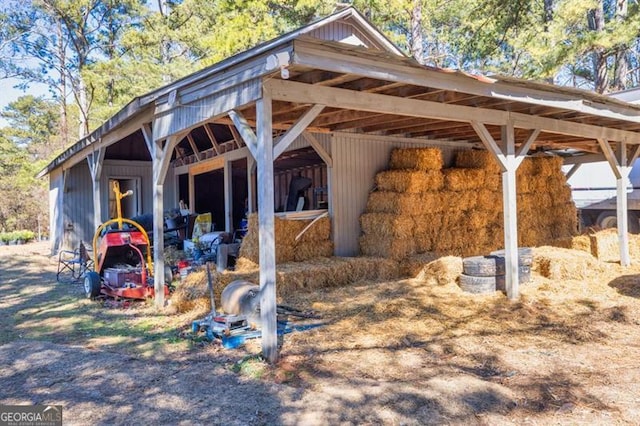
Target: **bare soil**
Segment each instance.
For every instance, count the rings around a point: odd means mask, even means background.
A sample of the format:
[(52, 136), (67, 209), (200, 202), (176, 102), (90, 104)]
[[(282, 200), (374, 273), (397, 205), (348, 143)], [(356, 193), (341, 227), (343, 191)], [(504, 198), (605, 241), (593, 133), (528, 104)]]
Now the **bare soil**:
[(358, 283), (348, 287), (301, 293), (283, 302), (322, 313), (327, 324), (317, 329), (286, 335), (279, 364), (270, 367), (253, 355), (259, 352), (259, 340), (237, 350), (227, 350), (189, 335), (191, 316), (158, 312), (149, 304), (85, 300), (80, 283), (57, 283), (55, 277), (57, 259), (48, 257), (46, 243), (0, 247), (0, 404), (62, 404), (65, 424), (443, 424), (640, 424), (640, 320), (640, 265), (626, 268), (604, 263), (580, 280), (551, 280), (535, 275), (533, 282), (523, 287), (521, 300), (509, 303), (503, 295), (467, 296), (453, 284), (439, 285), (415, 279), (375, 283)]

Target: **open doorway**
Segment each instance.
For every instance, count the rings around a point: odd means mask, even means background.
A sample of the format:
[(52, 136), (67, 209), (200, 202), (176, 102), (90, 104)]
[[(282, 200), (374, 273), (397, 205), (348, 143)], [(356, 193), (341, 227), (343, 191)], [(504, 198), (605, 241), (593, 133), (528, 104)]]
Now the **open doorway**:
[(206, 213), (211, 213), (212, 219), (212, 231), (224, 230), (225, 226), (224, 180), (224, 169), (222, 168), (194, 175), (194, 202), (193, 211), (199, 214)]
[(122, 217), (131, 218), (140, 214), (141, 210), (141, 192), (140, 177), (132, 177), (120, 178), (112, 177), (108, 179), (109, 203), (109, 218), (117, 218), (117, 206), (115, 196), (113, 189), (114, 181), (119, 183), (121, 193), (125, 193), (130, 190), (133, 192), (132, 195), (126, 197), (121, 200)]

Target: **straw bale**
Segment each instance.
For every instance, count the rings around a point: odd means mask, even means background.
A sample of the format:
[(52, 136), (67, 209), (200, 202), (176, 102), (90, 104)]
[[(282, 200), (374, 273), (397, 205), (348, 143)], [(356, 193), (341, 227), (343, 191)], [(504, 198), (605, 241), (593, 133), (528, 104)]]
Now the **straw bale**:
[(582, 251), (573, 250), (547, 246), (543, 246), (534, 248), (534, 257), (532, 269), (543, 276), (553, 280), (579, 280), (584, 279), (590, 272), (602, 270), (601, 266), (595, 258), (589, 254)]
[(414, 216), (414, 236), (433, 236), (442, 225), (442, 216), (438, 214), (427, 214), (420, 216)]
[(422, 253), (429, 252), (433, 250), (433, 236), (426, 234), (418, 235), (414, 236), (416, 251), (418, 253)]
[(531, 177), (536, 174), (536, 168), (533, 161), (533, 157), (525, 157), (520, 165), (517, 170), (516, 174), (518, 179), (526, 176)]
[(476, 205), (478, 209), (485, 211), (493, 211), (502, 209), (502, 194), (498, 192), (484, 188), (476, 191)]
[(444, 178), (442, 172), (438, 170), (421, 171), (405, 170), (388, 170), (376, 174), (376, 184), (379, 190), (403, 193), (422, 193), (430, 191), (438, 191), (444, 186)]
[(444, 170), (445, 188), (451, 191), (463, 191), (476, 190), (485, 187), (486, 174), (485, 170), (478, 168), (450, 168)]
[(446, 256), (438, 258), (427, 263), (423, 266), (415, 276), (415, 279), (429, 283), (441, 285), (455, 284), (458, 278), (463, 271), (463, 263), (461, 257), (453, 256)]
[(236, 261), (235, 268), (236, 271), (243, 271), (245, 272), (255, 270), (259, 268), (259, 264), (245, 257), (243, 257), (239, 256)]
[(615, 228), (608, 228), (589, 235), (591, 251), (592, 255), (602, 261), (607, 262), (620, 262), (620, 253), (617, 229)]
[(412, 217), (398, 212), (397, 214), (385, 213), (366, 213), (360, 216), (360, 222), (362, 231), (368, 235), (374, 235), (382, 237), (403, 238), (408, 238), (412, 236), (414, 232), (414, 221)]
[(569, 248), (576, 250), (584, 251), (588, 253), (592, 253), (591, 248), (591, 244), (589, 235), (580, 235), (574, 236), (571, 240), (571, 244)]
[(392, 150), (389, 165), (391, 169), (408, 169), (421, 171), (434, 170), (441, 170), (443, 166), (443, 161), (441, 149), (436, 148), (396, 148)]
[(427, 192), (420, 195), (422, 205), (422, 209), (416, 209), (419, 211), (426, 213), (435, 213), (444, 211), (446, 207), (447, 200), (446, 199), (446, 192)]
[(500, 173), (496, 173), (492, 171), (487, 171), (485, 177), (485, 181), (484, 188), (493, 191), (498, 192), (502, 190), (502, 178)]
[(478, 231), (479, 232), (485, 228), (488, 222), (488, 216), (486, 212), (478, 210), (472, 210), (467, 213), (466, 220), (467, 223), (470, 228)]
[(377, 235), (364, 235), (360, 237), (360, 249), (362, 254), (366, 256), (373, 256), (389, 258), (399, 260), (416, 253), (415, 240), (413, 239), (397, 239), (375, 236)]
[[(325, 217), (318, 220), (303, 234), (299, 240), (294, 239), (312, 220), (288, 220), (275, 217), (275, 228), (276, 262), (280, 263), (290, 261), (295, 259), (303, 260), (300, 253), (296, 254), (298, 245), (320, 244), (330, 240), (331, 224), (329, 217)], [(259, 255), (258, 232), (258, 217), (255, 213), (248, 216), (248, 231), (241, 244), (239, 256), (247, 259), (258, 264)], [(315, 251), (304, 248), (302, 252), (312, 255)], [(323, 244), (323, 248), (319, 252), (326, 253), (327, 244)]]
[(417, 254), (407, 257), (401, 264), (401, 269), (404, 276), (411, 278), (417, 278), (421, 273), (427, 264), (441, 257), (439, 254), (432, 252), (427, 252), (423, 253)]
[(552, 156), (547, 155), (543, 156), (537, 156), (529, 157), (533, 167), (533, 173), (540, 176), (558, 176), (561, 172), (561, 168), (563, 164), (562, 158), (558, 156)]
[[(374, 191), (369, 194), (366, 210), (369, 213), (399, 213), (397, 212), (409, 213), (412, 215), (419, 215), (429, 211), (429, 207), (425, 203), (422, 195), (418, 194), (410, 194), (385, 191)], [(428, 193), (428, 195), (438, 195), (438, 193)]]
[(334, 250), (334, 246), (332, 241), (328, 240), (319, 240), (321, 241), (306, 242), (297, 244), (294, 250), (294, 261), (298, 262), (319, 257), (332, 257)]
[[(301, 289), (312, 289), (342, 286), (361, 281), (371, 281), (385, 279), (398, 279), (401, 275), (400, 265), (393, 260), (367, 257), (343, 258), (333, 257), (312, 259), (301, 262), (284, 263), (277, 266), (276, 281), (277, 296), (283, 298), (294, 295)], [(196, 312), (202, 315), (210, 310), (210, 302), (206, 271), (203, 269), (192, 273), (180, 284), (170, 299), (178, 312)], [(259, 275), (258, 270), (247, 273), (235, 271), (212, 272), (216, 304), (220, 307), (220, 296), (223, 289), (231, 282), (239, 279), (259, 283)]]
[(457, 168), (479, 168), (491, 173), (499, 174), (501, 170), (499, 164), (490, 152), (483, 150), (466, 150), (457, 152), (455, 164)]

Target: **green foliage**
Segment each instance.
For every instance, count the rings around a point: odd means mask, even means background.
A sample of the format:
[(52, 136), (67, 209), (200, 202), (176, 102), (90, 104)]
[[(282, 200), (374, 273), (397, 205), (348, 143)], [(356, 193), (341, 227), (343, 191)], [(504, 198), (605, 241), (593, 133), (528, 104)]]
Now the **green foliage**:
[(17, 230), (19, 231), (7, 232), (0, 232), (0, 241), (6, 244), (7, 243), (15, 241), (29, 242), (35, 239), (35, 233), (30, 230)]

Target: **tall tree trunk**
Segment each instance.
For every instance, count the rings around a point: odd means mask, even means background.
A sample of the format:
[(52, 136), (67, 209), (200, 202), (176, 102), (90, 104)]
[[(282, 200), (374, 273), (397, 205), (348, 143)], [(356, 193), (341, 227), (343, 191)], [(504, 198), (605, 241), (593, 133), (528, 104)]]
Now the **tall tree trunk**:
[(60, 77), (58, 90), (59, 96), (60, 132), (61, 148), (63, 149), (67, 147), (69, 143), (68, 113), (67, 106), (67, 90), (66, 67), (66, 54), (62, 26), (59, 20), (56, 26), (57, 30), (58, 42), (57, 47), (59, 59), (59, 67)]
[(413, 0), (413, 5), (410, 24), (411, 28), (411, 55), (421, 64), (425, 64), (422, 27), (422, 7), (421, 0)]
[[(604, 48), (595, 47), (592, 52), (593, 73), (594, 89), (597, 93), (604, 93), (608, 88), (607, 65), (607, 56)], [(589, 30), (597, 32), (603, 32), (605, 27), (603, 4), (603, 0), (598, 0), (596, 8), (589, 11), (588, 16)]]
[(77, 95), (78, 99), (78, 104), (80, 112), (80, 117), (79, 134), (78, 132), (79, 139), (81, 139), (89, 134), (89, 99), (87, 87), (84, 81), (81, 76), (78, 79)]
[[(544, 0), (544, 12), (543, 19), (544, 25), (543, 30), (545, 34), (545, 48), (549, 49), (550, 47), (548, 41), (549, 26), (553, 19), (553, 0)], [(551, 75), (544, 79), (549, 83), (553, 84), (555, 80), (555, 75)]]
[[(612, 89), (617, 91), (626, 89), (628, 84), (628, 74), (629, 64), (628, 51), (629, 47), (625, 44), (621, 44), (616, 51), (614, 81), (613, 79)], [(628, 12), (628, 4), (627, 0), (616, 0), (616, 22), (622, 22), (626, 20)]]

